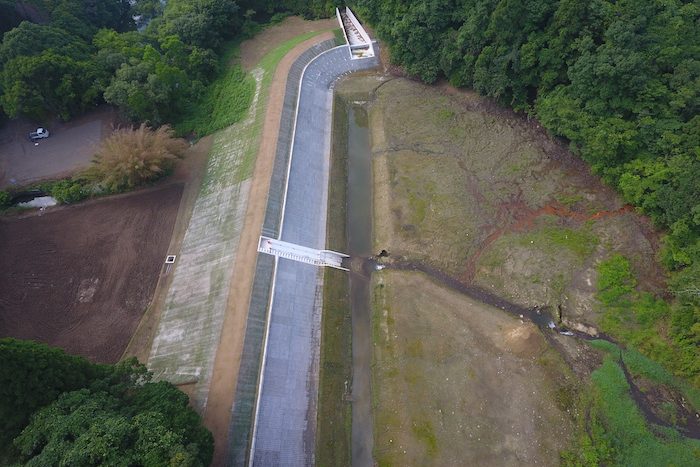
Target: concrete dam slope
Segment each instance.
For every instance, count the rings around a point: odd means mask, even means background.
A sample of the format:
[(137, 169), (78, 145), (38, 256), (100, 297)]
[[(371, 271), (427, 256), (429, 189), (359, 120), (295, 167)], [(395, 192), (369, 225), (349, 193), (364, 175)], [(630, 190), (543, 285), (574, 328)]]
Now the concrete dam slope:
[[(248, 464), (253, 465), (305, 466), (314, 464), (320, 345), (320, 330), (322, 303), (322, 268), (282, 258), (275, 258), (275, 270), (271, 294), (271, 304), (263, 353), (259, 392)], [(357, 71), (374, 68), (379, 64), (378, 58), (352, 59), (349, 46), (345, 45), (322, 52), (308, 63), (301, 76), (281, 224), (279, 240), (318, 250), (325, 249), (333, 94), (333, 85), (342, 76)]]

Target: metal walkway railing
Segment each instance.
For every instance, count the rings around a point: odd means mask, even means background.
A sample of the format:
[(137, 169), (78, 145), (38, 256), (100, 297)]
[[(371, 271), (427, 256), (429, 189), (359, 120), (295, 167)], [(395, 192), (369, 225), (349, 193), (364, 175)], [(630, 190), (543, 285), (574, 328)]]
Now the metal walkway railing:
[(260, 252), (279, 257), (317, 266), (326, 266), (348, 271), (348, 269), (342, 266), (343, 259), (350, 257), (345, 254), (329, 250), (318, 250), (264, 236), (261, 236), (259, 241), (258, 250)]

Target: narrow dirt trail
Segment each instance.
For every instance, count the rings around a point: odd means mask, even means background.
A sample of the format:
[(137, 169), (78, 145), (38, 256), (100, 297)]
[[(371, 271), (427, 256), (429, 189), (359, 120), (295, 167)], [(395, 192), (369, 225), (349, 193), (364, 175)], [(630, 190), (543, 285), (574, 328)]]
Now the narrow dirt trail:
[(287, 76), (292, 64), (302, 53), (313, 45), (333, 37), (331, 31), (316, 36), (294, 47), (278, 64), (269, 91), (266, 111), (250, 192), (238, 253), (233, 266), (232, 284), (229, 292), (227, 309), (223, 325), (220, 342), (217, 351), (204, 421), (205, 426), (213, 432), (215, 447), (213, 466), (223, 465), (228, 446), (228, 436), (230, 419), (244, 339), (247, 315), (255, 269), (257, 253), (256, 247), (264, 218), (271, 175), (279, 130)]

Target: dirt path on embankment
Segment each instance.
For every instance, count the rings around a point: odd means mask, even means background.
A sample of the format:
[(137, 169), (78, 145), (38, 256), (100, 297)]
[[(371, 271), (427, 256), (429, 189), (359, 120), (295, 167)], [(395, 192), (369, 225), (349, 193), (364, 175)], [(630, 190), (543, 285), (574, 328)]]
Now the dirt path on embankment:
[[(267, 53), (271, 51), (280, 44), (295, 37), (311, 32), (331, 30), (339, 27), (335, 17), (326, 19), (311, 21), (298, 17), (287, 17), (277, 25), (269, 27), (264, 30), (251, 39), (243, 42), (241, 46), (239, 61), (244, 70), (249, 71), (253, 69)], [(286, 80), (286, 73), (282, 80)]]

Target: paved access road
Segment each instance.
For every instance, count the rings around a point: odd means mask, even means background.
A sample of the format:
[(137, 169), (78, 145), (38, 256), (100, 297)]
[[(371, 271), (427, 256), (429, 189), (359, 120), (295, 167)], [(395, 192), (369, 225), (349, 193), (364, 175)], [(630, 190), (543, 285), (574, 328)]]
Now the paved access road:
[[(274, 286), (266, 353), (262, 375), (262, 383), (252, 456), (255, 465), (307, 466), (313, 464), (315, 447), (322, 296), (322, 268), (279, 258)], [(316, 249), (325, 249), (329, 164), (332, 114), (333, 85), (342, 75), (378, 66), (378, 57), (351, 61), (349, 46), (341, 46), (323, 53), (310, 62), (302, 77), (281, 236), (281, 240)]]

